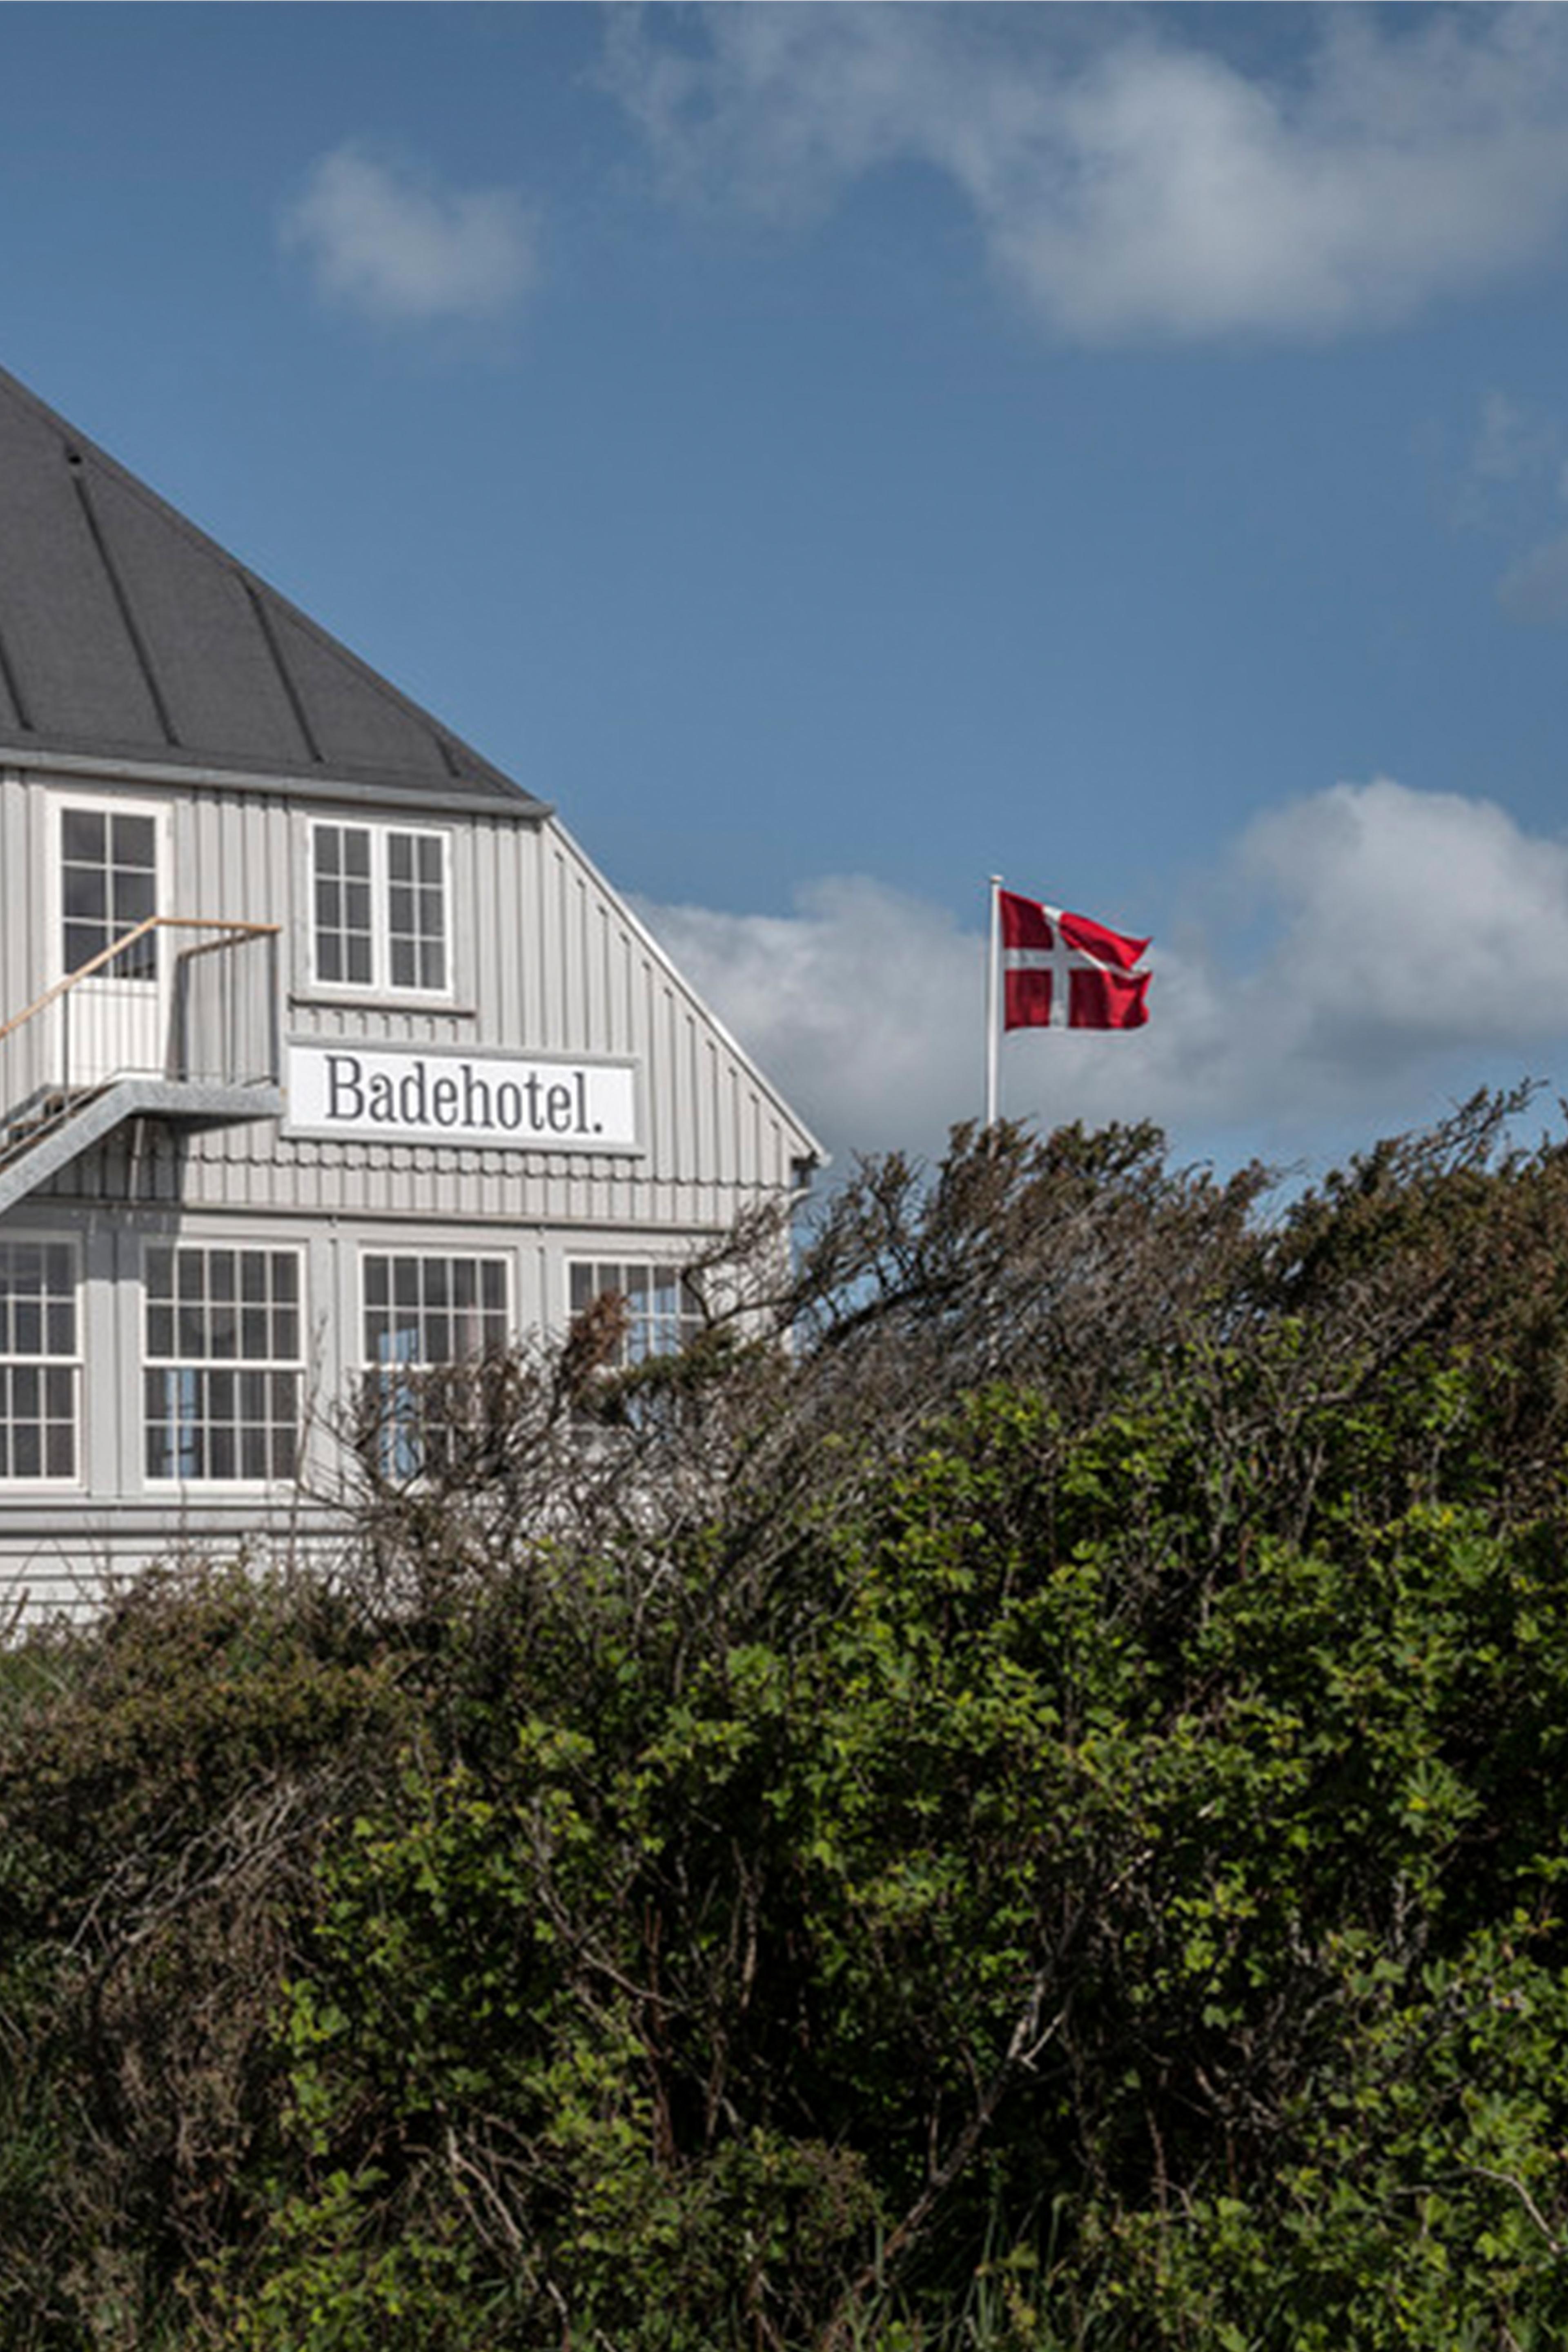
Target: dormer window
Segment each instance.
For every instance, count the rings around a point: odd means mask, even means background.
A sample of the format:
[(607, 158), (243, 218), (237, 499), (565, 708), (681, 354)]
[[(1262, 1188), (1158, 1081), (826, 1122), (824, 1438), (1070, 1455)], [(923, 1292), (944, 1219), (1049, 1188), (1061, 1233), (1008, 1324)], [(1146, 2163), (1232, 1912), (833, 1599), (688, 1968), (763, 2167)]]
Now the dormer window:
[(450, 992), (448, 837), (443, 831), (321, 821), (311, 825), (312, 955), (314, 982), (323, 987), (364, 992), (448, 996)]

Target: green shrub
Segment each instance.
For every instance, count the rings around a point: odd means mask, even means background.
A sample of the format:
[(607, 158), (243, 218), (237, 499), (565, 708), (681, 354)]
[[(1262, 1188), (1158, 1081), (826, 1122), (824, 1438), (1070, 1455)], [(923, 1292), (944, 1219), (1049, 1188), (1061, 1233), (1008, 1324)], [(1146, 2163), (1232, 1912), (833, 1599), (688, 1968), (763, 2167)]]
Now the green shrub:
[(99, 1629), (9, 1660), (0, 1698), (0, 2339), (18, 2350), (598, 2352), (1157, 2352), (1552, 2346), (1568, 2335), (1568, 1831), (1556, 1791), (1568, 1721), (1567, 1193), (1560, 1147), (1499, 1155), (1500, 1105), (1475, 1105), (1436, 1135), (1385, 1148), (1265, 1223), (1256, 1181), (1169, 1174), (1149, 1132), (963, 1139), (932, 1182), (884, 1162), (836, 1203), (785, 1303), (808, 1339), (793, 1361), (749, 1338), (620, 1392), (595, 1366), (515, 1368), (516, 1420), (447, 1488), (373, 1497), (363, 1566), (329, 1591), (223, 1576), (153, 1582)]

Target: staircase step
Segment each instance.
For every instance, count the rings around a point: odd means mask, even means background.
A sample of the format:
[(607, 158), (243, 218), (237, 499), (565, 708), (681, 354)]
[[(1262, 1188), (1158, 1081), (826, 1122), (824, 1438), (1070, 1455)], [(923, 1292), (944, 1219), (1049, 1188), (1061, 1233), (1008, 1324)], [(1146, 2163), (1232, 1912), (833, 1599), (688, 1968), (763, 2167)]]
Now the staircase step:
[(0, 1124), (0, 1166), (5, 1165), (86, 1106), (102, 1088), (93, 1087), (58, 1093), (35, 1103), (24, 1115)]
[(101, 1085), (70, 1092), (51, 1110), (38, 1104), (39, 1125), (28, 1125), (29, 1113), (0, 1131), (0, 1213), (130, 1117), (145, 1116), (206, 1125), (275, 1118), (284, 1110), (283, 1094), (276, 1084), (251, 1083), (233, 1087), (122, 1076)]

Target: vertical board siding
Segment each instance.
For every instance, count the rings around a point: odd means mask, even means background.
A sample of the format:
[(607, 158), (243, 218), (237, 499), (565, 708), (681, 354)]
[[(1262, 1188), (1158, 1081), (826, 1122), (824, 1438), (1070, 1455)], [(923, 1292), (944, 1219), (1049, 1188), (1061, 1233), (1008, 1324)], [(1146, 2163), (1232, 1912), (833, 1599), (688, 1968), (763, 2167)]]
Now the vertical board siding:
[[(13, 769), (0, 777), (0, 893), (5, 919), (0, 926), (0, 970), (5, 992), (2, 1016), (7, 1020), (34, 1003), (54, 978), (48, 934), (48, 894), (44, 886), (47, 858), (47, 806), (41, 794)], [(26, 1099), (49, 1075), (52, 1032), (49, 1015), (21, 1032), (3, 1049), (6, 1088), (13, 1100)]]
[(41, 921), (40, 858), (35, 856), (31, 836), (33, 803), (18, 780), (8, 774), (0, 785), (0, 884), (6, 919), (0, 927), (0, 974), (3, 978), (6, 1018), (26, 1006), (42, 991), (44, 962), (38, 933)]
[[(452, 1217), (672, 1231), (726, 1223), (756, 1192), (785, 1186), (808, 1140), (555, 825), (500, 822), (482, 812), (433, 819), (451, 834), (456, 1007), (341, 1004), (311, 998), (296, 935), (310, 910), (294, 903), (305, 885), (304, 830), (312, 814), (278, 795), (185, 787), (156, 793), (126, 786), (125, 798), (166, 799), (174, 809), (171, 911), (195, 917), (284, 924), (280, 950), (285, 1036), (446, 1047), (630, 1057), (638, 1063), (643, 1150), (637, 1155), (523, 1152), (287, 1139), (268, 1121), (184, 1133), (174, 1158), (149, 1144), (134, 1154), (118, 1139), (60, 1172), (49, 1189), (61, 1197), (183, 1200), (189, 1207), (246, 1206), (304, 1213)], [(51, 786), (12, 770), (0, 779), (0, 877), (8, 919), (0, 930), (0, 974), (6, 1013), (28, 1003), (53, 977), (46, 910)]]

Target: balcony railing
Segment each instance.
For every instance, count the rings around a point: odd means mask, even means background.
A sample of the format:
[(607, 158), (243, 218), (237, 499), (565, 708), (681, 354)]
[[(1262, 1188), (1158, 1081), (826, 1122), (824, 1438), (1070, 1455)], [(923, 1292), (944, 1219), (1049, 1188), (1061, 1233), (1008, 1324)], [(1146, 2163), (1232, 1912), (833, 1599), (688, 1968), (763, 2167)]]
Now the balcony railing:
[(276, 1085), (280, 1078), (279, 997), (278, 983), (279, 926), (229, 926), (222, 935), (201, 940), (176, 952), (174, 964), (170, 1034), (173, 1078), (231, 1086)]
[(278, 977), (279, 926), (158, 915), (142, 920), (0, 1026), (0, 1129), (58, 1115), (75, 1101), (120, 1079), (133, 1077), (226, 1090), (278, 1085), (280, 1071), (279, 1001)]

